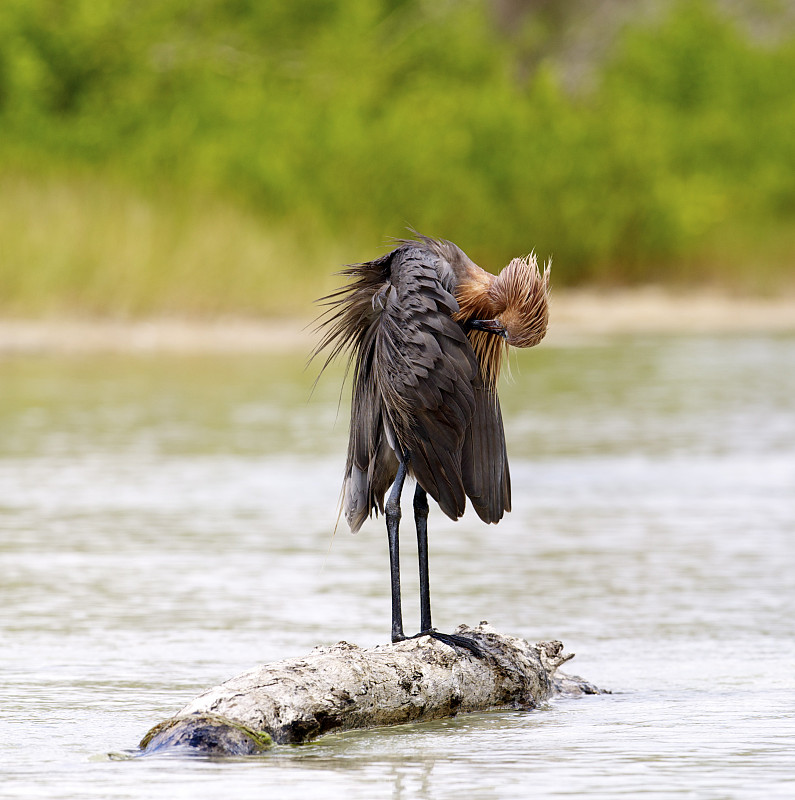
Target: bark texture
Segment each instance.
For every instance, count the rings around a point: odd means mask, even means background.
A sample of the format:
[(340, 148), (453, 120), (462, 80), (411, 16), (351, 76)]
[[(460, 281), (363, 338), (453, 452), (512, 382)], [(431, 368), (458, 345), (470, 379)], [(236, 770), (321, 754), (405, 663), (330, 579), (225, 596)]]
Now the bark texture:
[(139, 746), (145, 754), (183, 748), (208, 755), (241, 755), (262, 752), (273, 744), (305, 742), (328, 732), (398, 724), (453, 716), (459, 713), (501, 708), (532, 708), (556, 694), (578, 695), (600, 693), (597, 688), (579, 678), (557, 674), (557, 668), (573, 656), (563, 654), (563, 645), (556, 641), (531, 644), (522, 639), (498, 633), (485, 622), (473, 629), (462, 625), (455, 633), (469, 638), (485, 655), (480, 658), (465, 648), (452, 646), (427, 636), (366, 649), (342, 641), (330, 647), (317, 647), (306, 657), (275, 662), (252, 669), (201, 694), (172, 718), (150, 729)]

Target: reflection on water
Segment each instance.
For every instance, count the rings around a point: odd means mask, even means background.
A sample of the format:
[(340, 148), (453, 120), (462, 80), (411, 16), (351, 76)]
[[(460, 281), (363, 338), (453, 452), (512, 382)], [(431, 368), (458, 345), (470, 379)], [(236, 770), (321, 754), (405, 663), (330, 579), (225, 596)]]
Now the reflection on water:
[[(432, 509), (430, 524), (434, 621), (442, 629), (487, 618), (500, 629), (533, 639), (558, 637), (577, 653), (576, 671), (617, 693), (575, 701), (556, 701), (540, 712), (480, 714), (442, 722), (333, 736), (307, 746), (280, 748), (261, 760), (220, 762), (168, 759), (108, 763), (102, 753), (132, 748), (144, 732), (204, 688), (262, 661), (296, 655), (343, 638), (367, 646), (387, 639), (389, 620), (386, 543), (380, 519), (353, 538), (341, 527), (333, 537), (347, 426), (346, 397), (339, 406), (339, 373), (325, 377), (309, 399), (314, 373), (303, 371), (303, 355), (211, 358), (10, 358), (0, 363), (0, 673), (5, 688), (0, 719), (0, 797), (181, 797), (258, 795), (266, 785), (276, 797), (412, 798), (541, 796), (790, 797), (795, 788), (791, 763), (795, 600), (791, 575), (795, 545), (795, 338), (624, 339), (567, 347), (542, 347), (513, 359), (513, 380), (502, 387), (514, 487), (514, 511), (495, 528), (483, 526), (472, 513), (454, 524)], [(411, 535), (403, 537), (406, 626), (417, 625), (415, 554)]]

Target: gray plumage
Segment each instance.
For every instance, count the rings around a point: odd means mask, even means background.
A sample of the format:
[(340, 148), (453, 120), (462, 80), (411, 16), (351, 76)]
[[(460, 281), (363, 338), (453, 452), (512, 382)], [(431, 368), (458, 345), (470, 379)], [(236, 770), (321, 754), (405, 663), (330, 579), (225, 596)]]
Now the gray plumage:
[[(420, 237), (415, 241), (404, 241), (395, 250), (375, 260), (346, 268), (349, 284), (323, 300), (331, 307), (320, 327), (326, 332), (317, 350), (330, 349), (326, 364), (346, 350), (354, 370), (350, 434), (343, 493), (343, 512), (352, 531), (357, 532), (369, 515), (384, 511), (384, 498), (396, 475), (400, 460), (405, 460), (409, 472), (450, 518), (457, 519), (464, 513), (467, 496), (483, 522), (496, 523), (511, 506), (511, 488), (504, 433), (496, 385), (501, 360), (507, 343), (528, 346), (543, 338), (547, 321), (548, 270), (540, 274), (534, 258), (514, 260), (498, 277), (484, 272), (453, 243)], [(501, 336), (469, 326), (485, 319)]]

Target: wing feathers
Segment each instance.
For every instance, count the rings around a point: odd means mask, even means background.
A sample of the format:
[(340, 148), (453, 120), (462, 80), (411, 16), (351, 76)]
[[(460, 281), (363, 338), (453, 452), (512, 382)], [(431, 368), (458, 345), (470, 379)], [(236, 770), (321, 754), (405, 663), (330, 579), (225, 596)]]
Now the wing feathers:
[(498, 400), (494, 394), (481, 385), (475, 390), (476, 407), (471, 426), (467, 429), (462, 458), (462, 472), (465, 488), (479, 517), (486, 523), (496, 523), (502, 518), (504, 511), (510, 510), (510, 479), (501, 414)]
[(346, 269), (353, 283), (326, 298), (331, 308), (325, 321), (326, 331), (319, 348), (331, 347), (331, 358), (347, 349), (355, 365), (350, 437), (343, 495), (344, 512), (351, 529), (357, 531), (369, 514), (383, 512), (384, 497), (395, 477), (399, 458), (406, 458), (416, 480), (453, 520), (463, 515), (468, 495), (479, 516), (486, 522), (497, 522), (510, 505), (510, 488), (502, 422), (496, 395), (484, 387), (480, 366), (467, 334), (453, 318), (459, 304), (442, 282), (438, 256), (424, 244), (408, 243), (376, 261)]

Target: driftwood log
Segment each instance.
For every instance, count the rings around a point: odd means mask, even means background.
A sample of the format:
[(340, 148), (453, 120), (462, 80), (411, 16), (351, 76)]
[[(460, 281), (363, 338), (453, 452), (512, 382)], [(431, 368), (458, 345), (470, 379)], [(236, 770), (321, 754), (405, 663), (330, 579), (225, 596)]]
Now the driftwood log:
[(177, 750), (206, 755), (244, 755), (260, 753), (275, 744), (304, 742), (328, 732), (367, 728), (454, 716), (458, 713), (503, 708), (533, 708), (556, 694), (578, 695), (599, 693), (598, 689), (580, 678), (559, 674), (556, 669), (574, 655), (564, 655), (562, 643), (556, 641), (531, 644), (520, 638), (500, 634), (484, 622), (475, 628), (459, 627), (456, 633), (470, 639), (482, 653), (481, 657), (464, 648), (450, 645), (427, 636), (366, 649), (342, 641), (330, 647), (317, 647), (306, 657), (280, 661), (255, 668), (199, 695), (176, 715), (150, 729), (139, 746), (143, 754)]

